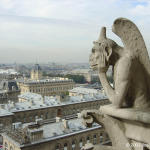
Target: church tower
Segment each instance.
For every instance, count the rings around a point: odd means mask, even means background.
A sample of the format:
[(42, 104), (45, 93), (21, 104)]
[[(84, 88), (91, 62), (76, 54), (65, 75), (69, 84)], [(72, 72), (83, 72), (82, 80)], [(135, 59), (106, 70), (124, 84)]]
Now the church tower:
[(34, 80), (40, 80), (41, 79), (43, 75), (41, 67), (40, 68), (39, 64), (35, 64), (31, 72), (31, 79)]

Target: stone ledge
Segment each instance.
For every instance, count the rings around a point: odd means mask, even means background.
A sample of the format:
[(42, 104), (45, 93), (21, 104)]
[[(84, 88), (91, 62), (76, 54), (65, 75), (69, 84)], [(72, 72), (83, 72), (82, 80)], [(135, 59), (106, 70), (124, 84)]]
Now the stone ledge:
[(104, 114), (118, 118), (123, 119), (131, 120), (132, 121), (136, 121), (148, 124), (150, 124), (150, 109), (140, 110), (142, 109), (130, 108), (116, 108), (111, 104), (109, 105), (101, 106), (100, 108), (100, 112), (102, 112)]

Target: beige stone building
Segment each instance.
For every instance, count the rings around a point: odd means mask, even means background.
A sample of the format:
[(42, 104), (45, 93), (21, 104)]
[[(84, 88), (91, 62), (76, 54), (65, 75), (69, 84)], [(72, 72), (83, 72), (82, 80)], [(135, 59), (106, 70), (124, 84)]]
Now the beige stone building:
[(27, 92), (37, 93), (43, 95), (41, 96), (46, 96), (59, 95), (65, 93), (69, 90), (73, 88), (75, 86), (75, 82), (74, 84), (73, 80), (66, 78), (51, 78), (53, 79), (49, 79), (33, 80), (21, 81), (18, 83), (21, 90), (21, 94)]
[(29, 92), (41, 94), (43, 96), (50, 96), (55, 95), (66, 94), (67, 91), (71, 89), (75, 86), (75, 84), (72, 79), (56, 77), (52, 78), (43, 78), (43, 74), (41, 69), (39, 65), (37, 64), (36, 63), (31, 71), (30, 79), (26, 79), (18, 80), (18, 85), (21, 91), (21, 95), (22, 94), (26, 92)]
[(3, 148), (6, 150), (78, 150), (87, 143), (100, 144), (106, 144), (110, 143), (110, 141), (108, 135), (107, 135), (102, 127), (96, 124), (94, 124), (91, 128), (87, 128), (82, 124), (82, 120), (80, 119), (74, 119), (70, 120), (59, 120), (59, 122), (51, 123), (44, 123), (44, 121), (40, 120), (29, 124), (25, 124), (21, 125), (16, 128), (15, 126), (10, 130), (6, 131), (8, 132), (3, 133)]
[(30, 76), (32, 80), (38, 80), (42, 79), (43, 75), (41, 67), (40, 68), (39, 64), (35, 64), (32, 70), (31, 71), (31, 75)]

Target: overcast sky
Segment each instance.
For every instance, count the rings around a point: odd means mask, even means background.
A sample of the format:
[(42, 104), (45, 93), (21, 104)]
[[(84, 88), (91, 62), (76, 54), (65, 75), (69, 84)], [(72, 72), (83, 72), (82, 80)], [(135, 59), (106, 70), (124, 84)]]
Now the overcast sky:
[(107, 31), (107, 35), (115, 40), (120, 43), (120, 39), (111, 32), (111, 27), (114, 20), (118, 17), (125, 17), (130, 19), (136, 23), (141, 31), (143, 35), (148, 49), (150, 50), (150, 0), (0, 0), (0, 63), (7, 63), (15, 62), (19, 63), (36, 62), (71, 62), (88, 62), (89, 54), (92, 47), (92, 42), (98, 38), (99, 33), (101, 26), (106, 26), (108, 30)]

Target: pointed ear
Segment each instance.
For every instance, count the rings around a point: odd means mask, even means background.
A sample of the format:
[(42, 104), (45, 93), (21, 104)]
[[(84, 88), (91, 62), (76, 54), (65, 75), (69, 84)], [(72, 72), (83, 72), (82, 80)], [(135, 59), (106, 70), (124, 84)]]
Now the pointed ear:
[(108, 61), (112, 53), (112, 48), (106, 46), (105, 49), (105, 55), (106, 53), (105, 57), (106, 55), (106, 60)]

